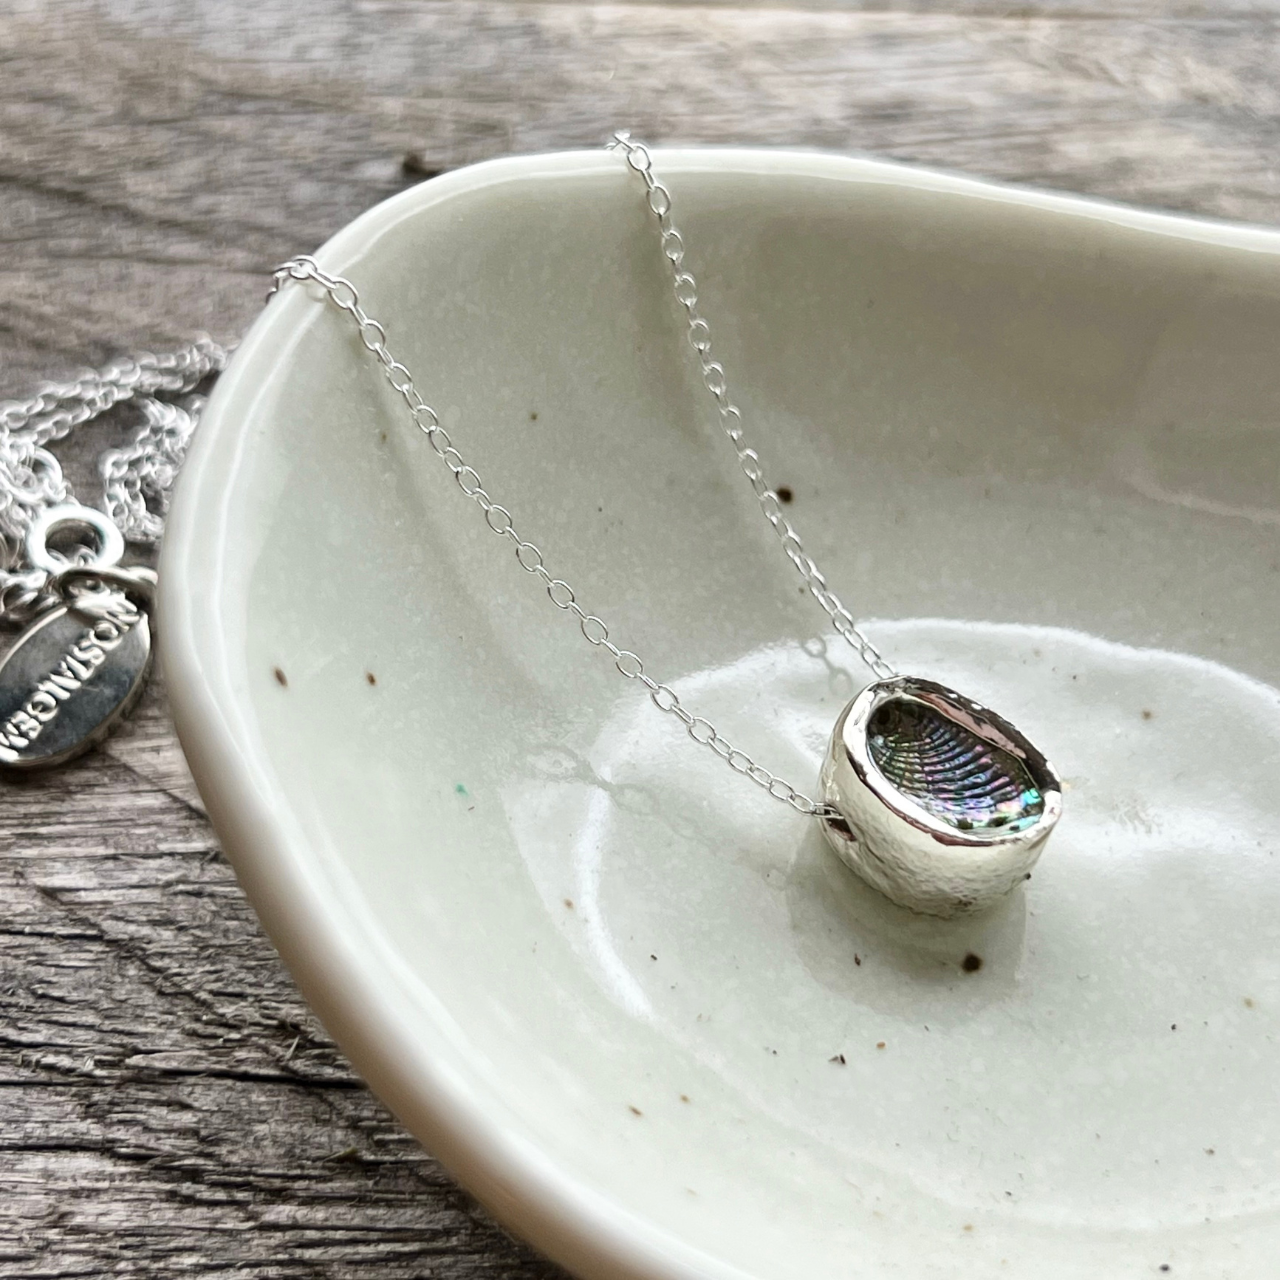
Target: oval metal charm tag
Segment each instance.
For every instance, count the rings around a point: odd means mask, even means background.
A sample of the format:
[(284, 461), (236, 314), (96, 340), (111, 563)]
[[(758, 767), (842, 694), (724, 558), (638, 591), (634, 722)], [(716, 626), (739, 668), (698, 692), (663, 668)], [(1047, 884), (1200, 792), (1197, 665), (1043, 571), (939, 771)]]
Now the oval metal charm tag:
[(57, 766), (95, 745), (131, 707), (143, 689), (151, 660), (151, 640), (147, 612), (122, 593), (112, 592), (88, 609), (65, 605), (39, 617), (18, 640), (0, 664), (0, 768), (29, 769)]

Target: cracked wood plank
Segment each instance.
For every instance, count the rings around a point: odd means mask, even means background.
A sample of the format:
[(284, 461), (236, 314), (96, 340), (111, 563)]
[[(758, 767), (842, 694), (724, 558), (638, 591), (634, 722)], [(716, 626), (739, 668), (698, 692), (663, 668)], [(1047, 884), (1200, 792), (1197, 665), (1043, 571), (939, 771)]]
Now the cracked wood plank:
[[(808, 8), (382, 0), (315, 0), (307, 6), (227, 0), (185, 6), (176, 0), (26, 0), (0, 12), (0, 396), (138, 344), (164, 345), (201, 327), (229, 339), (254, 317), (272, 264), (317, 244), (370, 204), (435, 171), (513, 151), (594, 145), (621, 124), (654, 141), (809, 145), (861, 150), (1012, 180), (1223, 216), (1272, 221), (1280, 207), (1279, 4), (1143, 0), (1092, 7), (1069, 1), (812, 5)], [(61, 774), (0, 785), (0, 1190), (0, 1277), (158, 1274), (189, 1268), (214, 1277), (545, 1278), (559, 1273), (505, 1237), (368, 1094), (297, 996), (219, 853), (169, 726), (158, 682), (126, 732)], [(72, 477), (87, 486), (93, 456), (128, 426), (114, 421), (64, 453)]]

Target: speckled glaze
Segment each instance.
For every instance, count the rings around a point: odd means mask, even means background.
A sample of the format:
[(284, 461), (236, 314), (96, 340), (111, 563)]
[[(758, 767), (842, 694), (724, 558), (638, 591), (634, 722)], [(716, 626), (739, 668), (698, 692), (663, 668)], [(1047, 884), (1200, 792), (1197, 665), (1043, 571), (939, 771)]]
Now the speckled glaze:
[[(416, 1134), (505, 1222), (583, 1277), (638, 1280), (1134, 1279), (1156, 1275), (1271, 1280), (1280, 1248), (1280, 787), (1280, 499), (1275, 347), (1280, 328), (1280, 237), (835, 156), (728, 151), (660, 152), (723, 359), (807, 543), (893, 662), (999, 709), (1056, 762), (1066, 813), (1031, 881), (980, 918), (936, 921), (895, 908), (840, 867), (818, 830), (692, 747), (552, 609), (402, 416), (350, 329), (299, 288), (269, 305), (216, 390), (177, 495), (163, 557), (158, 631), (181, 738), (228, 855), (300, 985), (359, 1069)], [(429, 181), (364, 215), (318, 253), (323, 266), (348, 274), (487, 485), (648, 669), (783, 777), (815, 782), (833, 721), (866, 679), (783, 564), (698, 393), (643, 203), (615, 157), (578, 153), (498, 162)]]

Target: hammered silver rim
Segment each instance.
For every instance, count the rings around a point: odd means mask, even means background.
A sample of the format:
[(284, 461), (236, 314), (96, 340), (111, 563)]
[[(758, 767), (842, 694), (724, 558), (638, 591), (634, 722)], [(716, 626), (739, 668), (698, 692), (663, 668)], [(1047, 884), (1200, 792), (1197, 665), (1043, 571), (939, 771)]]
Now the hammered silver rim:
[[(937, 683), (909, 676), (873, 683), (856, 698), (850, 708), (843, 735), (850, 759), (862, 782), (888, 808), (905, 821), (949, 844), (987, 846), (1003, 843), (1020, 843), (1037, 836), (1042, 827), (1054, 825), (1061, 811), (1061, 784), (1054, 766), (1016, 727), (989, 709)], [(895, 699), (920, 702), (966, 727), (977, 736), (1016, 756), (1028, 771), (1044, 798), (1044, 809), (1031, 826), (1015, 831), (988, 828), (962, 829), (944, 821), (895, 786), (871, 760), (867, 738), (868, 727), (878, 708)]]

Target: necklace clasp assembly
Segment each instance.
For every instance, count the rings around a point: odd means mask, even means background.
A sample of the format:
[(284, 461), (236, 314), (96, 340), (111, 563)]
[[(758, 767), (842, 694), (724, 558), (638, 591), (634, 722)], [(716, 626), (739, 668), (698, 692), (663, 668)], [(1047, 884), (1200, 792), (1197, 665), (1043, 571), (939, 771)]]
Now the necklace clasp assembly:
[[(17, 770), (47, 767), (68, 761), (102, 739), (135, 702), (144, 687), (152, 652), (147, 606), (155, 576), (150, 570), (119, 568), (125, 540), (115, 523), (102, 512), (72, 502), (41, 509), (29, 526), (25, 543), (29, 564), (48, 575), (48, 588), (57, 603), (35, 616), (0, 664), (0, 766)], [(61, 558), (49, 545), (50, 534), (66, 526), (91, 533), (97, 544), (81, 564)]]

